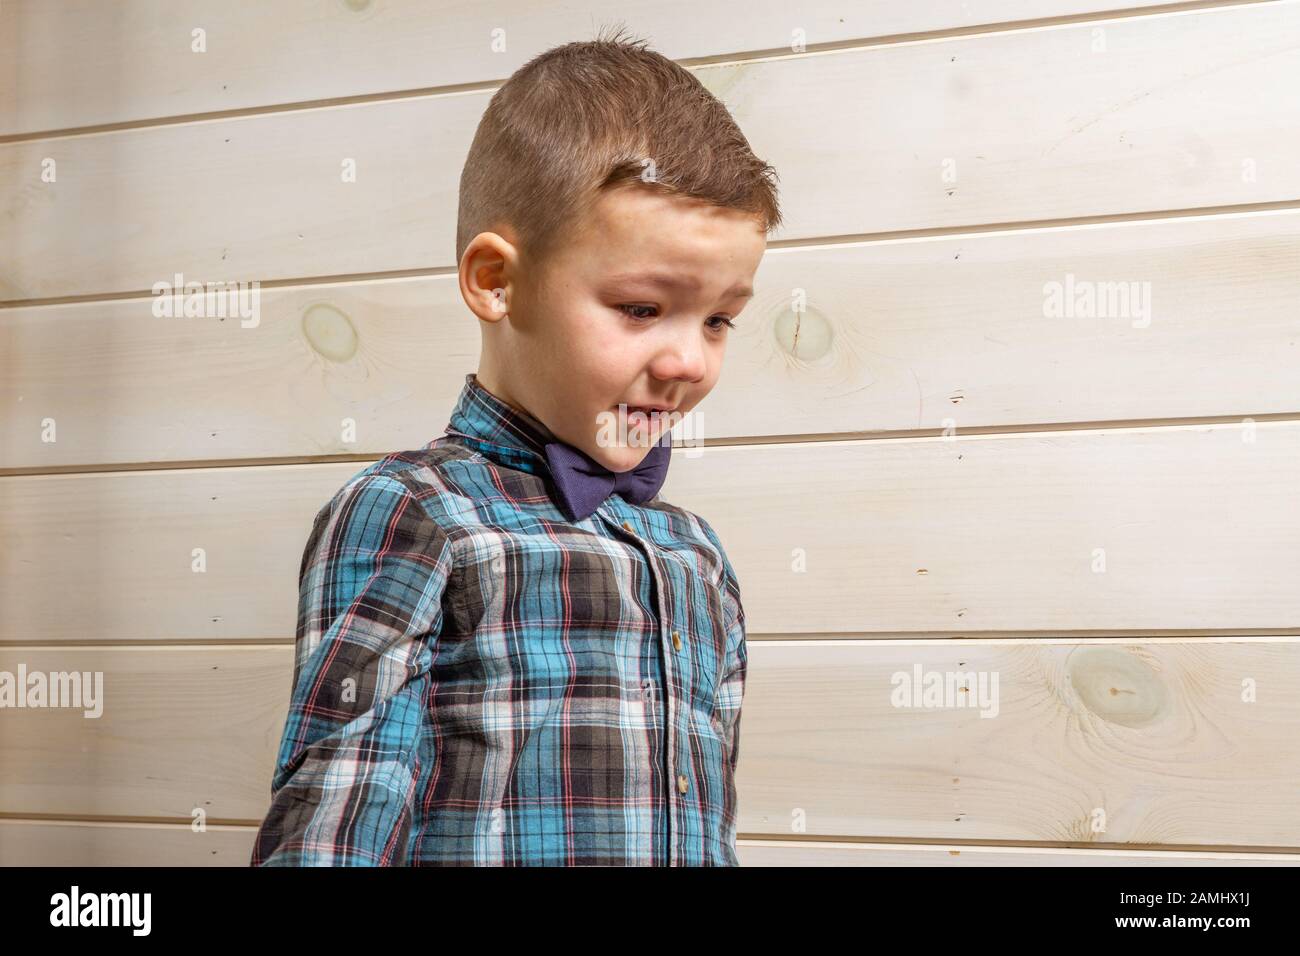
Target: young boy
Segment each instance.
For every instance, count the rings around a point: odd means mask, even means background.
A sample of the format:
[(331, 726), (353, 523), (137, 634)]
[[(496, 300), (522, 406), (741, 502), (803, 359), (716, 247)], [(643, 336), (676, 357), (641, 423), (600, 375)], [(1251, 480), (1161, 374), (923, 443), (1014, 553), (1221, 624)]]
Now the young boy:
[(716, 385), (732, 321), (744, 306), (770, 230), (780, 222), (772, 169), (758, 160), (725, 109), (689, 72), (638, 42), (616, 37), (561, 45), (529, 61), (494, 95), (478, 128), (461, 179), (457, 250), (461, 292), (483, 331), (479, 371), (468, 375), (444, 436), (417, 450), (391, 454), (355, 475), (318, 514), (303, 557), (293, 692), (265, 821), (257, 834), (252, 865), (737, 865), (735, 773), (747, 655), (739, 585), (717, 535), (706, 520), (657, 498), (669, 457), (670, 428)]

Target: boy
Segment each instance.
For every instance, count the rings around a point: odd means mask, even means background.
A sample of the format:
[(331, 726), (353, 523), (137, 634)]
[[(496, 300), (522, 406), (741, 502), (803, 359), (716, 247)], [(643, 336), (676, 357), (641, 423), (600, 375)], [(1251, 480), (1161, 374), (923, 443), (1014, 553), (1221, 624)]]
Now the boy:
[(758, 161), (725, 109), (689, 72), (637, 42), (616, 38), (561, 45), (529, 61), (494, 95), (481, 121), (462, 174), (457, 244), (460, 289), (483, 331), (479, 371), (468, 375), (444, 436), (417, 450), (392, 454), (359, 472), (319, 511), (303, 557), (293, 695), (273, 781), (271, 808), (257, 835), (252, 865), (737, 865), (735, 772), (747, 654), (739, 585), (717, 535), (704, 519), (657, 498), (670, 454), (668, 427), (706, 396), (718, 378), (729, 328), (747, 300), (769, 231), (780, 222), (771, 168)]

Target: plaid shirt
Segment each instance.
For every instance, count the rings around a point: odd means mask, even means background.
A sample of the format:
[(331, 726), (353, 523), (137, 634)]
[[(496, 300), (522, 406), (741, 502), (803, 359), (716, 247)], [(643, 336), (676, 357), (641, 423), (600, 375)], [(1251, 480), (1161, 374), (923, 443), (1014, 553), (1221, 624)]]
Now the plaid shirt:
[(251, 865), (737, 865), (735, 778), (747, 654), (738, 580), (715, 532), (704, 519), (657, 498), (639, 507), (613, 493), (587, 520), (569, 522), (553, 498), (543, 446), (555, 437), (544, 425), (491, 395), (470, 372), (444, 436), (417, 450), (391, 454), (352, 477), (317, 514), (302, 560), (292, 697), (272, 783), (272, 805), (257, 835)]

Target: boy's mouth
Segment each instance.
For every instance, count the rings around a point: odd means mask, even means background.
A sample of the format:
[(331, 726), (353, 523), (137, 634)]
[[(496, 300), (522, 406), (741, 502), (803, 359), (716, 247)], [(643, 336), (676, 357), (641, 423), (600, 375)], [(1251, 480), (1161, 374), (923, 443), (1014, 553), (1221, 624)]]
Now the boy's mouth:
[(620, 408), (625, 407), (629, 414), (634, 411), (638, 411), (646, 413), (657, 412), (670, 412), (676, 410), (677, 406), (671, 406), (656, 404), (640, 405), (625, 403), (621, 403), (615, 408)]
[(649, 423), (676, 410), (674, 406), (647, 406), (625, 405), (618, 407), (627, 409), (625, 413), (629, 424), (634, 422)]
[(649, 405), (645, 406), (621, 404), (615, 407), (616, 412), (625, 410), (625, 420), (629, 429), (637, 429), (649, 434), (653, 434), (665, 431), (669, 426), (671, 422), (670, 414), (675, 413), (676, 406)]

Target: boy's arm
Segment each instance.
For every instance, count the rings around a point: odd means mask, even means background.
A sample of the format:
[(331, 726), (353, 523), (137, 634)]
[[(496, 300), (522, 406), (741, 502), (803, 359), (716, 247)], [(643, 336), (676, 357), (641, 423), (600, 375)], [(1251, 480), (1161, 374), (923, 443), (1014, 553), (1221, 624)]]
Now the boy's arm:
[(371, 473), (349, 485), (317, 518), (301, 564), (295, 672), (289, 711), (272, 782), (272, 805), (256, 836), (252, 866), (368, 866), (405, 864), (418, 783), (433, 761), (433, 739), (426, 721), (433, 647), (442, 623), (442, 598), (451, 568), (449, 541), (445, 533), (404, 485), (390, 477)]
[(715, 694), (715, 700), (729, 750), (730, 771), (734, 776), (739, 754), (740, 718), (747, 670), (747, 655), (745, 618), (737, 575), (716, 533), (708, 522), (701, 518), (701, 525), (721, 556), (724, 569), (722, 596), (727, 643), (724, 671)]

